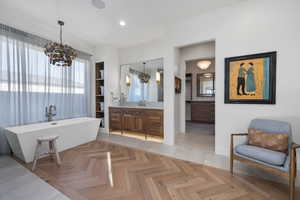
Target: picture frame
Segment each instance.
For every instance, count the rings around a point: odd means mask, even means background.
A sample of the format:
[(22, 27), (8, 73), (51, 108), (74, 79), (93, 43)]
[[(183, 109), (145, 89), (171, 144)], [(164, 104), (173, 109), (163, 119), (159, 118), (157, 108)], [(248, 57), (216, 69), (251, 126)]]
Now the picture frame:
[(175, 93), (179, 94), (180, 92), (181, 94), (182, 84), (181, 79), (175, 76)]
[(262, 53), (235, 57), (225, 58), (225, 95), (224, 102), (227, 104), (276, 104), (276, 73), (277, 51)]

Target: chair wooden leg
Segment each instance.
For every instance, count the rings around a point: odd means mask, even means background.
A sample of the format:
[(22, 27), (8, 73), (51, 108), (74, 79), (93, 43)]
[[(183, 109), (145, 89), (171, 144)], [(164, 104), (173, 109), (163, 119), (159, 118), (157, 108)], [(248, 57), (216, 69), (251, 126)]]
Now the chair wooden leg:
[(233, 157), (234, 156), (230, 155), (230, 171), (233, 176)]
[(61, 164), (61, 161), (58, 150), (57, 149), (57, 145), (56, 140), (54, 141), (53, 142), (54, 151), (56, 155), (56, 161), (58, 166), (62, 165)]
[(32, 165), (32, 170), (33, 172), (36, 168), (36, 165), (38, 160), (40, 156), (41, 142), (38, 142), (36, 148), (34, 158), (33, 167)]
[(231, 136), (230, 147), (230, 171), (233, 176), (233, 161), (234, 163), (233, 154), (233, 136)]
[(295, 186), (295, 182), (296, 168), (296, 164), (297, 160), (296, 159), (296, 152), (293, 148), (292, 151), (289, 153), (291, 154), (290, 161), (290, 169), (289, 184), (289, 188), (290, 192), (289, 197), (291, 198), (289, 198), (290, 200), (294, 200)]
[(296, 180), (297, 174), (297, 154), (295, 149), (294, 154), (294, 161), (295, 159), (294, 166), (294, 176)]
[(294, 174), (291, 173), (289, 183), (289, 190), (290, 190), (289, 194), (289, 198), (290, 200), (294, 200), (295, 186), (295, 179)]

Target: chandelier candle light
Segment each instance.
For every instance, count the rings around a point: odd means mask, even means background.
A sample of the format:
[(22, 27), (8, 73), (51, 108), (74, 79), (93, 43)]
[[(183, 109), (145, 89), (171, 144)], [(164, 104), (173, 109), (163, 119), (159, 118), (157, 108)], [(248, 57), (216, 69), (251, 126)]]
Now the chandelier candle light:
[(129, 87), (131, 84), (131, 80), (129, 75), (126, 75), (126, 85)]
[(157, 84), (160, 84), (161, 79), (160, 78), (161, 75), (159, 71), (157, 71), (156, 74), (156, 80)]
[(60, 43), (55, 42), (51, 42), (45, 45), (45, 54), (49, 57), (51, 65), (58, 66), (70, 67), (72, 64), (72, 60), (74, 60), (75, 59), (77, 55), (76, 50), (71, 47), (67, 45), (64, 45), (62, 41), (62, 26), (64, 26), (64, 22), (62, 21), (58, 21), (58, 23), (60, 26)]

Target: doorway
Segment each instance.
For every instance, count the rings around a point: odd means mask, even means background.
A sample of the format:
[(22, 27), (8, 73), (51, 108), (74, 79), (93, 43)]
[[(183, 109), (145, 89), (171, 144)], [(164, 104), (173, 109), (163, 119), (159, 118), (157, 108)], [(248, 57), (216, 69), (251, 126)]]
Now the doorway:
[(185, 134), (178, 134), (176, 140), (178, 145), (189, 147), (193, 147), (206, 152), (215, 152), (215, 81), (216, 77), (215, 72), (215, 41), (210, 41), (204, 43), (187, 46), (180, 48), (180, 57), (181, 67), (183, 67), (185, 75), (185, 80), (183, 85), (185, 93)]

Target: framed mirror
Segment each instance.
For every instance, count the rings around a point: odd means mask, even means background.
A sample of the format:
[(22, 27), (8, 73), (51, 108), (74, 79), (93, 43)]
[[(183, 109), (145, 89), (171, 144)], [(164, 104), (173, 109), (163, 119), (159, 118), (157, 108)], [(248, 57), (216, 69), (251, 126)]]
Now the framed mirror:
[(163, 61), (162, 57), (158, 59), (150, 60), (142, 62), (123, 65), (121, 65), (120, 70), (120, 83), (121, 93), (124, 94), (126, 98), (126, 102), (142, 102), (140, 101), (149, 102), (163, 102), (163, 84), (164, 78)]
[(197, 74), (197, 96), (200, 97), (210, 97), (215, 96), (215, 73), (200, 73), (202, 74)]

